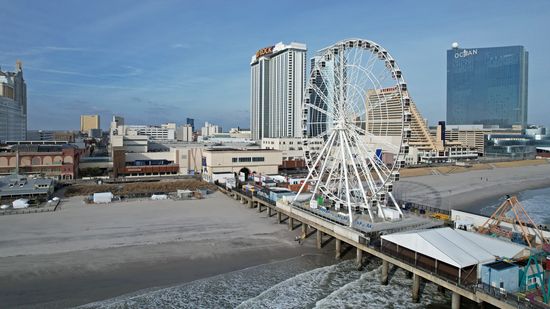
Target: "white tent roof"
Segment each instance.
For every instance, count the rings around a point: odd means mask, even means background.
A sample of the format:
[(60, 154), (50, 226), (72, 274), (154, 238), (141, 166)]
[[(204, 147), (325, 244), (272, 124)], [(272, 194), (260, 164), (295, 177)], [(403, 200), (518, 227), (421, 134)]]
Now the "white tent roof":
[(382, 236), (383, 241), (388, 241), (438, 260), (458, 268), (462, 268), (486, 262), (494, 261), (496, 257), (506, 257), (510, 258), (520, 256), (525, 248), (524, 246), (490, 237), (461, 230), (454, 230), (450, 228), (441, 228), (417, 232), (390, 234)]

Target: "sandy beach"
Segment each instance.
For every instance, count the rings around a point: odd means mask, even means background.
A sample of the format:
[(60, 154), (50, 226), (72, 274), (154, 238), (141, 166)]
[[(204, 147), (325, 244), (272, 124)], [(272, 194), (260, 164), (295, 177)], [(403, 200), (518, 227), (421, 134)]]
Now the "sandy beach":
[(476, 212), (487, 203), (507, 194), (514, 194), (526, 190), (550, 187), (550, 164), (546, 163), (533, 166), (507, 167), (503, 164), (495, 165), (489, 169), (475, 170), (459, 173), (407, 177), (398, 182), (395, 189), (395, 196), (401, 199), (444, 209), (458, 209)]
[(138, 201), (115, 203), (108, 205), (84, 205), (80, 197), (70, 198), (63, 202), (62, 210), (58, 212), (7, 216), (0, 217), (0, 297), (3, 307), (58, 308), (79, 305), (149, 288), (177, 284), (304, 254), (321, 254), (313, 245), (313, 241), (299, 246), (293, 239), (300, 231), (287, 231), (286, 225), (275, 224), (275, 218), (267, 219), (267, 212), (260, 214), (218, 192), (203, 200), (185, 201)]

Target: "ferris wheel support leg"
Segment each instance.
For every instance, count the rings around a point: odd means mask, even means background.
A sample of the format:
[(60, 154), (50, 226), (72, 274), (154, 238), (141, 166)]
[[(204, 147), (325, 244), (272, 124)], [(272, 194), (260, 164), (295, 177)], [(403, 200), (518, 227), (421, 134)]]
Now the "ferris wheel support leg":
[[(331, 135), (328, 142), (327, 143), (329, 146), (327, 150), (326, 151), (327, 154), (330, 154), (330, 152), (334, 143), (335, 139), (336, 139), (334, 134), (331, 134)], [(319, 178), (323, 176), (328, 160), (328, 155), (326, 160), (324, 160), (324, 161), (321, 169), (319, 174)], [(317, 192), (320, 182), (321, 184), (321, 179), (318, 179), (315, 185), (315, 187), (313, 191), (311, 192), (313, 193), (311, 199), (312, 201), (315, 197), (315, 193)]]
[[(323, 153), (324, 153), (328, 145), (328, 143), (325, 145), (317, 158), (315, 163), (310, 170), (307, 176), (299, 190), (297, 194), (294, 198), (291, 204), (291, 205), (294, 204), (294, 203), (298, 197), (302, 192), (305, 186), (306, 186), (312, 175), (315, 167), (318, 165)], [(334, 133), (335, 132), (331, 133), (334, 134)], [(313, 194), (315, 193), (314, 191)]]
[(396, 201), (392, 193), (393, 192), (388, 192), (388, 194), (390, 197), (396, 208), (403, 218), (403, 216), (404, 216), (402, 211), (401, 208), (400, 206), (399, 208), (399, 204)]
[(340, 143), (342, 156), (342, 162), (345, 181), (346, 198), (348, 206), (349, 218), (349, 226), (352, 227), (353, 219), (353, 215), (351, 203), (350, 192), (348, 176), (348, 171), (347, 167), (346, 156), (344, 147), (345, 139), (343, 132), (339, 130), (340, 139)]
[(344, 138), (344, 142), (348, 151), (355, 175), (360, 185), (359, 186), (362, 195), (368, 211), (369, 216), (371, 220), (371, 222), (375, 222), (374, 221), (370, 205), (368, 205), (367, 198), (367, 196), (363, 187), (361, 183), (361, 179), (358, 171), (357, 168), (355, 160), (354, 160), (352, 152), (345, 134), (342, 133), (342, 138)]

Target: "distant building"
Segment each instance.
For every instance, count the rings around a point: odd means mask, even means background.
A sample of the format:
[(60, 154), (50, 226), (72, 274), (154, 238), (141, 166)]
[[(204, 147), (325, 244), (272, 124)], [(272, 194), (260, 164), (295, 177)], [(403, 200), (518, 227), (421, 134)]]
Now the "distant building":
[(101, 138), (102, 136), (102, 130), (98, 128), (96, 129), (90, 129), (88, 132), (88, 137), (93, 138)]
[(176, 133), (176, 139), (177, 141), (188, 142), (192, 142), (193, 140), (193, 129), (191, 125), (187, 124), (186, 125), (180, 126), (177, 128)]
[(26, 84), (23, 76), (22, 63), (19, 61), (16, 62), (16, 72), (3, 72), (0, 68), (0, 141), (13, 140), (25, 140), (27, 131), (27, 101)]
[(186, 124), (191, 126), (192, 130), (192, 132), (195, 132), (194, 119), (192, 118), (186, 118)]
[(176, 141), (176, 123), (170, 123), (162, 124), (159, 126), (135, 125), (126, 125), (124, 122), (124, 118), (119, 116), (114, 116), (110, 126), (110, 135), (112, 140), (114, 136), (147, 136), (153, 140), (162, 141)]
[(204, 127), (201, 128), (201, 135), (204, 139), (204, 137), (208, 137), (218, 133), (220, 133), (222, 132), (222, 128), (219, 126), (211, 124), (207, 122), (206, 121)]
[(88, 133), (90, 129), (100, 129), (100, 116), (98, 115), (81, 115), (80, 118), (80, 131)]
[(230, 137), (235, 138), (251, 139), (251, 131), (248, 129), (235, 128), (231, 128), (229, 131), (229, 133)]
[(54, 131), (42, 130), (28, 130), (27, 132), (27, 136), (26, 140), (31, 141), (50, 141), (54, 140)]
[(473, 124), (496, 125), (503, 127), (511, 127), (515, 125), (520, 125), (525, 128), (527, 121), (528, 97), (528, 53), (523, 46), (507, 46), (505, 47), (477, 48), (454, 48), (447, 51), (447, 123), (451, 125)]
[(307, 49), (305, 44), (293, 43), (286, 45), (281, 42), (275, 45), (261, 49), (252, 56), (251, 65), (251, 125), (252, 139), (259, 140), (269, 137), (301, 137), (302, 133), (301, 124), (306, 75), (306, 55)]
[(73, 132), (67, 131), (60, 131), (38, 130), (28, 130), (27, 133), (27, 141), (64, 141), (67, 143), (71, 143), (75, 141), (75, 137)]

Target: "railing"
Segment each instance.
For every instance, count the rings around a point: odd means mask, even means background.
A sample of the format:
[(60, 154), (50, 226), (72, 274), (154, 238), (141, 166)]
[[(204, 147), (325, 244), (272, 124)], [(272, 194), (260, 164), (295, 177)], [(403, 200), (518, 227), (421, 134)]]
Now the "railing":
[(530, 300), (521, 296), (518, 294), (511, 293), (484, 283), (478, 283), (475, 288), (476, 291), (479, 291), (484, 293), (503, 302), (507, 303), (518, 308), (544, 308), (548, 309), (549, 306), (539, 302), (535, 300)]

